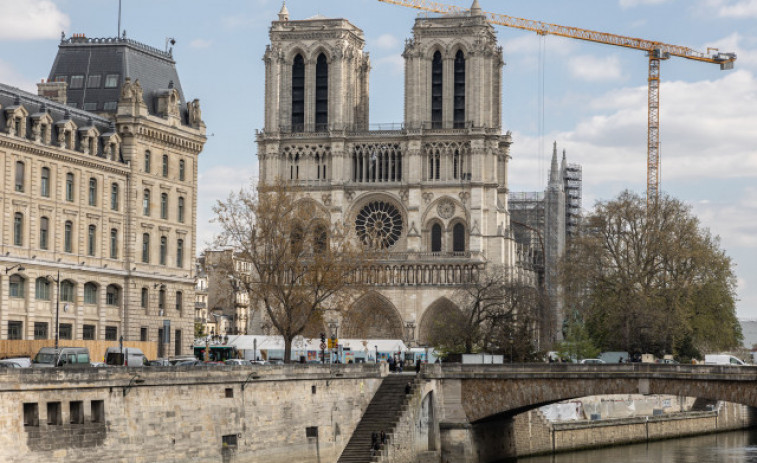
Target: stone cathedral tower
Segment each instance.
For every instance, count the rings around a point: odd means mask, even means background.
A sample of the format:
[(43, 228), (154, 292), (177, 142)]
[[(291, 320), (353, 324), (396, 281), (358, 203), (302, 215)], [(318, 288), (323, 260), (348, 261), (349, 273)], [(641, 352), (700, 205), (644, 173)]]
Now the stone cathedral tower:
[(331, 326), (339, 325), (339, 337), (401, 338), (411, 343), (423, 344), (434, 321), (456, 307), (452, 295), (460, 284), (472, 278), (488, 264), (502, 265), (519, 277), (531, 277), (519, 257), (521, 251), (513, 240), (509, 222), (507, 173), (511, 136), (501, 132), (501, 73), (504, 62), (495, 32), (474, 1), (474, 7), (464, 14), (436, 18), (418, 17), (403, 55), (406, 63), (404, 124), (399, 130), (370, 130), (368, 119), (369, 62), (362, 31), (348, 21), (317, 16), (304, 20), (291, 20), (285, 6), (270, 28), (270, 44), (265, 51), (266, 76), (265, 127), (257, 136), (261, 182), (273, 182), (279, 177), (300, 186), (323, 220), (348, 223), (360, 237), (379, 227), (381, 239), (372, 243), (389, 251), (384, 261), (365, 274), (373, 288), (355, 301), (354, 313), (374, 320), (370, 329), (360, 328), (349, 319), (331, 320)]

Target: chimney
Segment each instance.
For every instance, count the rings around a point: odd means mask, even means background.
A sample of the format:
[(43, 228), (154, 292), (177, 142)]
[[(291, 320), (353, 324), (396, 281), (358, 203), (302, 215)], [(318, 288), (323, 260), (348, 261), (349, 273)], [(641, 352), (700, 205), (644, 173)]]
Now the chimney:
[(37, 84), (38, 90), (38, 96), (43, 97), (62, 104), (67, 104), (67, 82), (57, 82), (59, 81), (47, 82), (44, 81)]

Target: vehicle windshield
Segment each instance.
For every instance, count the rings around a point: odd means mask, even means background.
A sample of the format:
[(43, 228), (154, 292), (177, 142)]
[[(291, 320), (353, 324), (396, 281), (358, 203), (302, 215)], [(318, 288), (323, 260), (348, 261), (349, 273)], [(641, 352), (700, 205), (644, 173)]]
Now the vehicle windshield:
[(34, 363), (51, 364), (53, 364), (55, 360), (56, 355), (53, 353), (41, 353), (41, 352), (36, 355), (34, 359)]

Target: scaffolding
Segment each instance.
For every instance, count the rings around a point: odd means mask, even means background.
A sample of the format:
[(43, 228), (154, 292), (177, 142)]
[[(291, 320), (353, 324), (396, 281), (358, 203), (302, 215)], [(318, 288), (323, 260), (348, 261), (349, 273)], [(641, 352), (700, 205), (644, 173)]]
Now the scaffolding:
[(566, 222), (565, 231), (566, 229), (566, 242), (575, 236), (579, 228), (582, 212), (582, 166), (578, 164), (568, 164), (563, 174), (564, 187), (566, 202), (565, 206)]

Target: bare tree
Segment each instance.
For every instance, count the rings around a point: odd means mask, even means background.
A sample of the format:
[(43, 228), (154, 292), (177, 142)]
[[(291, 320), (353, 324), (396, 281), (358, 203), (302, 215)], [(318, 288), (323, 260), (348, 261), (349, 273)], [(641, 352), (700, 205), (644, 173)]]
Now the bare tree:
[(311, 335), (324, 330), (324, 317), (327, 312), (337, 312), (345, 310), (360, 287), (353, 277), (369, 257), (358, 243), (348, 227), (332, 224), (328, 212), (310, 199), (300, 196), (294, 188), (279, 180), (274, 184), (247, 188), (232, 194), (224, 201), (219, 201), (214, 208), (215, 220), (222, 228), (215, 245), (233, 249), (235, 256), (224, 270), (233, 277), (248, 295), (251, 307), (261, 307), (277, 334), (283, 335), (285, 343), (285, 362), (290, 361), (293, 338), (303, 333)]

